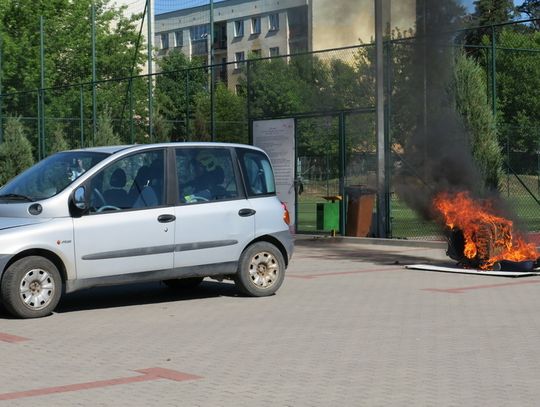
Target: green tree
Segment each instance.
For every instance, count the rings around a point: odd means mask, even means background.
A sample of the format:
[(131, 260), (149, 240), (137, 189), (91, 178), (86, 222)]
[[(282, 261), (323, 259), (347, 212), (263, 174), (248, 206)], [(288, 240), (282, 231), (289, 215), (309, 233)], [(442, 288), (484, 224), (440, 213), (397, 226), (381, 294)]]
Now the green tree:
[(535, 19), (537, 20), (532, 22), (536, 30), (540, 29), (540, 0), (524, 0), (522, 4), (516, 7), (517, 12), (521, 13), (525, 15), (530, 19)]
[[(512, 151), (533, 152), (538, 150), (540, 137), (540, 99), (538, 89), (540, 89), (540, 32), (517, 32), (506, 27), (501, 33), (497, 44), (502, 50), (498, 51), (496, 60), (497, 72), (496, 80), (497, 88), (498, 119), (501, 129), (500, 142), (504, 143), (509, 142)], [(520, 49), (515, 51), (508, 51), (511, 49)]]
[[(248, 143), (247, 136), (246, 102), (244, 95), (235, 95), (224, 83), (220, 82), (216, 85), (215, 102), (216, 141), (229, 142)], [(195, 107), (195, 127), (198, 140), (205, 141), (210, 140), (210, 96), (206, 93), (199, 93), (196, 100)]]
[[(491, 39), (492, 33), (492, 28), (486, 26), (494, 25), (507, 22), (512, 19), (514, 12), (513, 0), (476, 0), (474, 3), (475, 9), (471, 16), (469, 26), (474, 27), (480, 27), (468, 32), (465, 37), (468, 45), (485, 45), (486, 37)], [(468, 49), (468, 53), (478, 58), (481, 54), (480, 50), (474, 49)], [(498, 37), (498, 31), (496, 28), (495, 33)]]
[(246, 99), (242, 94), (236, 94), (227, 88), (224, 83), (218, 83), (216, 89), (216, 119), (217, 141), (243, 143), (248, 143)]
[(97, 128), (94, 142), (94, 146), (100, 146), (117, 145), (121, 144), (121, 140), (119, 136), (115, 133), (113, 128), (111, 114), (110, 109), (106, 108), (99, 113), (98, 118)]
[(463, 53), (459, 53), (456, 59), (454, 70), (453, 88), (457, 110), (463, 119), (469, 135), (472, 153), (476, 164), (480, 171), (485, 185), (488, 189), (497, 190), (502, 172), (502, 158), (497, 136), (496, 121), (487, 98), (485, 73), (481, 66)]
[(251, 114), (255, 117), (269, 117), (306, 111), (302, 96), (305, 84), (299, 74), (294, 65), (287, 63), (287, 60), (283, 58), (275, 58), (271, 60), (265, 60), (254, 62), (250, 62), (249, 81), (250, 90), (249, 101), (252, 107)]
[(201, 93), (207, 93), (208, 76), (205, 69), (202, 65), (203, 61), (196, 58), (190, 60), (182, 52), (174, 50), (170, 53), (162, 57), (158, 62), (161, 73), (156, 79), (156, 83), (155, 94), (157, 103), (160, 107), (163, 118), (171, 122), (172, 126), (170, 137), (171, 140), (182, 140), (188, 138), (186, 124), (192, 116), (195, 109), (196, 100)]
[(476, 26), (481, 26), (502, 23), (510, 21), (514, 14), (514, 6), (512, 0), (476, 0), (474, 2), (475, 10), (473, 14), (473, 24)]
[(8, 117), (5, 122), (4, 137), (4, 141), (0, 146), (0, 185), (4, 185), (9, 180), (27, 168), (34, 164), (31, 144), (26, 137), (24, 127), (21, 122), (20, 118)]
[(160, 106), (157, 106), (154, 111), (153, 118), (153, 129), (154, 141), (158, 143), (161, 142), (167, 142), (171, 141), (171, 133), (173, 125), (170, 121), (165, 118), (163, 114)]
[(47, 147), (47, 152), (49, 155), (60, 151), (64, 151), (69, 149), (69, 146), (66, 140), (66, 136), (64, 128), (61, 124), (56, 124), (50, 138), (49, 144)]
[[(140, 16), (125, 17), (121, 8), (114, 6), (111, 0), (61, 0), (36, 2), (32, 0), (0, 0), (0, 33), (3, 39), (3, 93), (26, 91), (36, 89), (40, 86), (40, 16), (44, 18), (45, 74), (45, 87), (50, 88), (91, 81), (91, 4), (95, 3), (96, 13), (96, 43), (97, 59), (96, 63), (98, 80), (110, 79), (114, 77), (125, 77), (138, 73), (145, 56), (144, 44), (140, 44), (139, 53), (135, 53)], [(78, 117), (80, 88), (76, 86), (45, 92), (46, 115), (56, 117)], [(100, 87), (98, 94), (98, 102), (100, 106), (107, 105), (119, 114), (125, 103), (124, 97), (117, 97), (125, 94), (125, 83), (111, 83)], [(27, 117), (35, 117), (36, 93), (29, 97), (18, 95), (4, 99), (5, 111)], [(86, 112), (89, 112), (90, 100), (89, 86), (86, 90)], [(135, 62), (135, 71), (131, 70)]]
[[(67, 0), (59, 0), (52, 2), (40, 2), (37, 6), (33, 0), (22, 0), (15, 2), (7, 0), (0, 0), (0, 26), (4, 41), (4, 86), (6, 92), (33, 89), (39, 87), (40, 16), (44, 17), (46, 85), (52, 87), (88, 81), (91, 77), (91, 5), (95, 2), (96, 18), (97, 74), (99, 79), (109, 79), (113, 76), (118, 77), (130, 76), (134, 57), (134, 47), (138, 37), (137, 25), (141, 16), (137, 14), (127, 19), (120, 8), (113, 6), (110, 0), (81, 0), (74, 2)], [(139, 63), (144, 60), (144, 47), (134, 60)]]

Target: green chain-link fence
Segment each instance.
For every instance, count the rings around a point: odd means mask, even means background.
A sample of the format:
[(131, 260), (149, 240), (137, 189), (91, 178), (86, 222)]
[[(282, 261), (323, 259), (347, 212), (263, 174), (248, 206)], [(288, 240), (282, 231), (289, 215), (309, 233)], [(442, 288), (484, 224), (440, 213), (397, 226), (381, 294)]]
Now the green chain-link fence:
[[(174, 51), (162, 54), (155, 64), (168, 68), (155, 74), (69, 85), (47, 89), (0, 94), (2, 124), (9, 115), (21, 117), (38, 159), (48, 155), (55, 145), (54, 135), (62, 132), (69, 148), (93, 146), (99, 125), (93, 118), (93, 90), (96, 96), (97, 121), (103, 115), (109, 116), (122, 143), (188, 140), (207, 141), (250, 142), (250, 120), (286, 116), (298, 118), (297, 128), (299, 147), (300, 176), (304, 179), (302, 200), (309, 208), (323, 196), (336, 194), (340, 180), (339, 115), (344, 114), (344, 184), (376, 187), (376, 144), (374, 107), (375, 101), (374, 47), (370, 44), (339, 49), (266, 58), (246, 54), (246, 61), (228, 62), (207, 66), (207, 60), (187, 59)], [(500, 191), (529, 231), (540, 231), (540, 159), (540, 95), (540, 33), (530, 21), (472, 29), (456, 33), (456, 48), (463, 49), (483, 67), (490, 104), (497, 118), (497, 129), (505, 164)], [(419, 216), (394, 193), (393, 174), (405, 165), (400, 149), (400, 141), (413, 126), (410, 122), (414, 114), (404, 94), (396, 91), (396, 86), (407, 78), (414, 38), (386, 41), (385, 56), (387, 77), (389, 153), (391, 236), (397, 238), (440, 238), (439, 228)], [(150, 80), (153, 102), (152, 131), (150, 135), (148, 111), (148, 86)], [(307, 217), (313, 216), (313, 209), (308, 209)]]

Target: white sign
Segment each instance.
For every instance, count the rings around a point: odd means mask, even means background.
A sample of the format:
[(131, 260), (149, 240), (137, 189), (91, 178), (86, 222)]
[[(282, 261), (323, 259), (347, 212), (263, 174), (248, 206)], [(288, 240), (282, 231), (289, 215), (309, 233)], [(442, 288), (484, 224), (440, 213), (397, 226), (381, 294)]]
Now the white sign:
[(294, 119), (278, 119), (274, 120), (253, 121), (253, 144), (262, 149), (268, 154), (272, 164), (276, 181), (276, 188), (279, 199), (286, 204), (291, 216), (291, 224), (294, 228), (295, 222), (295, 189), (294, 185), (295, 167), (295, 148)]

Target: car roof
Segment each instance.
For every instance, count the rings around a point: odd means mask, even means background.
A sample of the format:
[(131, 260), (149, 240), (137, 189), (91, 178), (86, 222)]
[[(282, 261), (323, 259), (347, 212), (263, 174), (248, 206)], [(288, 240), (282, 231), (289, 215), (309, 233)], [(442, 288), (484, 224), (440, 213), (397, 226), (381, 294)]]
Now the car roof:
[(209, 147), (246, 148), (260, 150), (259, 148), (250, 145), (233, 143), (209, 142), (171, 142), (167, 143), (140, 144), (128, 145), (104, 146), (81, 149), (78, 151), (84, 151), (106, 153), (111, 155), (125, 150), (134, 151), (148, 149), (159, 147)]

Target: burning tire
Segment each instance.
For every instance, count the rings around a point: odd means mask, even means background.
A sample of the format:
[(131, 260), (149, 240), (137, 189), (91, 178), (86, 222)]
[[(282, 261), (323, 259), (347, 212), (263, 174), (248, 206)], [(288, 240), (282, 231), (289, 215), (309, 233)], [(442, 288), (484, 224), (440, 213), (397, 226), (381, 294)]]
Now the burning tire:
[(484, 270), (529, 271), (533, 269), (538, 262), (539, 255), (534, 244), (526, 242), (519, 232), (515, 232), (512, 221), (495, 212), (493, 204), (488, 200), (474, 200), (464, 191), (451, 196), (447, 193), (443, 193), (435, 198), (435, 208), (439, 210), (446, 225), (446, 235), (448, 242), (447, 255), (458, 262), (462, 266), (468, 268), (479, 268)]

